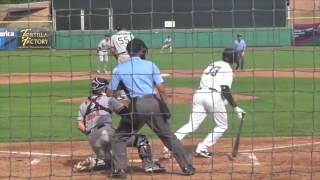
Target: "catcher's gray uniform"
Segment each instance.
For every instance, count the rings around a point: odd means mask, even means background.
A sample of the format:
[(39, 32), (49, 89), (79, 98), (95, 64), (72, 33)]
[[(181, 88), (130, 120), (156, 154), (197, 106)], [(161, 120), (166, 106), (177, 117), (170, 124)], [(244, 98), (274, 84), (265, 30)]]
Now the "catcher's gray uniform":
[[(94, 158), (90, 157), (85, 160), (80, 162), (74, 167), (76, 171), (92, 170), (101, 166), (104, 167), (110, 165), (111, 155), (111, 138), (115, 131), (112, 125), (112, 112), (115, 112), (121, 116), (126, 115), (128, 112), (127, 108), (121, 103), (113, 97), (107, 97), (104, 92), (109, 82), (105, 79), (96, 77), (91, 83), (92, 95), (81, 104), (77, 119), (78, 123), (78, 128), (89, 136), (89, 141), (91, 146), (97, 157), (98, 158)], [(139, 156), (142, 160), (144, 168), (146, 172), (160, 172), (166, 170), (156, 163), (153, 162), (152, 158), (151, 149), (147, 138), (143, 135), (139, 134), (135, 134), (130, 137), (127, 142), (127, 146), (132, 147), (137, 147), (139, 154)]]
[(111, 146), (110, 139), (114, 132), (114, 128), (112, 126), (112, 111), (117, 112), (124, 106), (118, 102), (115, 98), (102, 95), (98, 96), (94, 95), (95, 96), (91, 96), (80, 105), (80, 109), (77, 120), (79, 121), (83, 121), (85, 125), (86, 131), (89, 135), (89, 141), (91, 146), (93, 150), (96, 154), (98, 159), (110, 160), (110, 154)]

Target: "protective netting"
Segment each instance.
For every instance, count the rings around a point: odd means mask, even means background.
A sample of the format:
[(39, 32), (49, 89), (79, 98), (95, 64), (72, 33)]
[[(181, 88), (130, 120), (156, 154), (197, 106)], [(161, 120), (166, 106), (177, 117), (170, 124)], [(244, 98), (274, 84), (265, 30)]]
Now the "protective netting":
[[(136, 179), (320, 179), (320, 172), (320, 111), (320, 50), (320, 18), (319, 0), (189, 0), (60, 0), (46, 1), (19, 0), (15, 1), (3, 0), (0, 4), (0, 139), (0, 179), (111, 179), (111, 163), (97, 160), (88, 140), (89, 136), (79, 132), (77, 120), (80, 103), (87, 99), (91, 85), (90, 80), (97, 76), (112, 80), (112, 71), (118, 63), (109, 51), (106, 69), (100, 68), (98, 44), (106, 35), (110, 36), (116, 33), (115, 28), (120, 24), (138, 38), (142, 39), (149, 48), (147, 57), (158, 66), (165, 82), (168, 106), (172, 114), (169, 121), (173, 133), (189, 121), (189, 114), (193, 112), (191, 129), (195, 129), (196, 124), (193, 120), (202, 116), (208, 111), (208, 115), (196, 131), (188, 134), (181, 142), (189, 153), (196, 170), (194, 176), (184, 176), (176, 160), (164, 152), (164, 146), (157, 135), (146, 126), (139, 132), (147, 136), (151, 147), (153, 159), (166, 169), (164, 173), (146, 173), (147, 168), (143, 167), (137, 148), (127, 148), (128, 160), (127, 178)], [(234, 109), (227, 105), (228, 120), (222, 118), (220, 123), (223, 127), (215, 128), (214, 113), (221, 114), (219, 110), (197, 109), (192, 112), (192, 108), (196, 101), (203, 103), (212, 98), (211, 93), (203, 94), (203, 99), (193, 96), (199, 89), (201, 75), (208, 64), (221, 60), (223, 48), (233, 48), (239, 34), (247, 46), (244, 52), (244, 69), (235, 69), (231, 91), (236, 103), (246, 114), (240, 134), (240, 146), (236, 157), (231, 157), (239, 130), (240, 122)], [(206, 148), (213, 153), (213, 157), (202, 157), (196, 152), (198, 145), (211, 132), (220, 132), (227, 128), (224, 134), (214, 145)], [(113, 114), (113, 123), (116, 128), (120, 119), (118, 115)], [(146, 150), (143, 143), (139, 145), (135, 142), (140, 151)], [(218, 69), (212, 68), (209, 72), (214, 76)]]

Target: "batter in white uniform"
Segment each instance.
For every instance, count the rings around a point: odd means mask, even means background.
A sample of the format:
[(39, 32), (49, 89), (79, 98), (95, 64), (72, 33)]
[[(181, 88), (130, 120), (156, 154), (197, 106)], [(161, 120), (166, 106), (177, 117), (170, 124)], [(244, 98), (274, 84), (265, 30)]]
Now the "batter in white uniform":
[(129, 56), (126, 50), (127, 45), (129, 41), (130, 41), (135, 38), (134, 37), (132, 33), (128, 31), (122, 30), (122, 28), (119, 24), (116, 28), (117, 31), (116, 34), (112, 35), (111, 38), (111, 50), (113, 54), (116, 58), (119, 64), (126, 62), (127, 59), (129, 59)]
[(108, 52), (111, 47), (110, 40), (110, 39), (109, 35), (105, 35), (105, 38), (100, 41), (97, 48), (97, 52), (99, 56), (99, 59), (100, 63), (97, 72), (100, 73), (106, 72), (107, 68), (108, 58)]
[[(199, 89), (195, 93), (193, 97), (193, 101), (192, 112), (189, 118), (189, 122), (177, 130), (175, 134), (179, 140), (183, 139), (187, 134), (193, 132), (198, 129), (200, 125), (204, 120), (208, 113), (212, 113), (215, 122), (215, 126), (213, 130), (207, 135), (203, 141), (198, 144), (196, 151), (197, 155), (208, 158), (212, 156), (212, 152), (208, 149), (217, 142), (222, 136), (228, 127), (227, 113), (226, 106), (223, 100), (226, 100), (234, 109), (237, 114), (238, 118), (241, 119), (245, 112), (240, 108), (236, 104), (230, 91), (232, 83), (233, 77), (232, 63), (238, 63), (238, 57), (236, 51), (227, 47), (222, 54), (223, 61), (217, 61), (211, 64), (205, 69), (201, 78), (200, 85)], [(164, 149), (164, 153), (169, 153), (166, 147)]]

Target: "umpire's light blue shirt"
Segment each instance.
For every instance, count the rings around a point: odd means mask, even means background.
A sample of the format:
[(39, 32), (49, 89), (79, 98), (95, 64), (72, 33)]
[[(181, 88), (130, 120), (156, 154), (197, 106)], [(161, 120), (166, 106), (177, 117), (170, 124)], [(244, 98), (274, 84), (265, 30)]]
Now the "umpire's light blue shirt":
[(244, 40), (242, 39), (240, 39), (240, 43), (238, 40), (238, 39), (234, 41), (234, 49), (237, 51), (241, 51), (245, 49), (246, 48), (246, 44)]
[(130, 93), (130, 97), (139, 97), (152, 94), (156, 94), (155, 84), (159, 84), (165, 82), (161, 76), (159, 68), (152, 62), (148, 60), (144, 60), (139, 57), (132, 57), (126, 62), (118, 65), (113, 69), (111, 82), (108, 87), (113, 90), (117, 90), (118, 85), (122, 82)]

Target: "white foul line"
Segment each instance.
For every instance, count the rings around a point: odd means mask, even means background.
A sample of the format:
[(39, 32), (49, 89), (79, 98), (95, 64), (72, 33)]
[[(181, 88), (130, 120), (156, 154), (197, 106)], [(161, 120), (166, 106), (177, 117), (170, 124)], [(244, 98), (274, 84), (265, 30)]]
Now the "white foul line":
[(255, 152), (268, 150), (279, 149), (283, 149), (293, 147), (298, 147), (311, 145), (315, 145), (320, 144), (320, 142), (316, 142), (312, 143), (298, 144), (297, 144), (286, 146), (271, 147), (267, 148), (254, 149), (250, 150), (244, 150), (238, 152), (240, 153)]
[[(72, 155), (63, 154), (49, 153), (41, 153), (31, 152), (7, 151), (0, 151), (0, 153), (7, 154), (14, 154), (29, 155), (29, 156), (33, 155), (55, 157), (71, 157)], [(254, 149), (250, 150), (244, 150), (238, 152), (240, 153), (249, 153), (261, 151), (276, 149), (282, 149), (292, 147), (306, 146), (311, 145), (316, 145), (320, 144), (320, 142), (316, 142), (312, 143), (298, 144), (287, 146), (283, 146), (267, 148)]]
[[(254, 153), (255, 152), (269, 150), (276, 149), (280, 149), (296, 147), (306, 146), (311, 145), (315, 145), (320, 144), (320, 142), (317, 142), (313, 143), (297, 144), (286, 146), (281, 146), (268, 148), (264, 148), (248, 150), (239, 151), (239, 153), (246, 154), (248, 154), (248, 158), (250, 159), (254, 166), (255, 165), (260, 165), (260, 163)], [(240, 165), (249, 165), (247, 164), (237, 164)]]
[(7, 154), (14, 154), (27, 155), (31, 155), (46, 156), (61, 157), (71, 157), (71, 155), (62, 154), (48, 153), (43, 153), (27, 152), (11, 151), (0, 151), (0, 153)]

